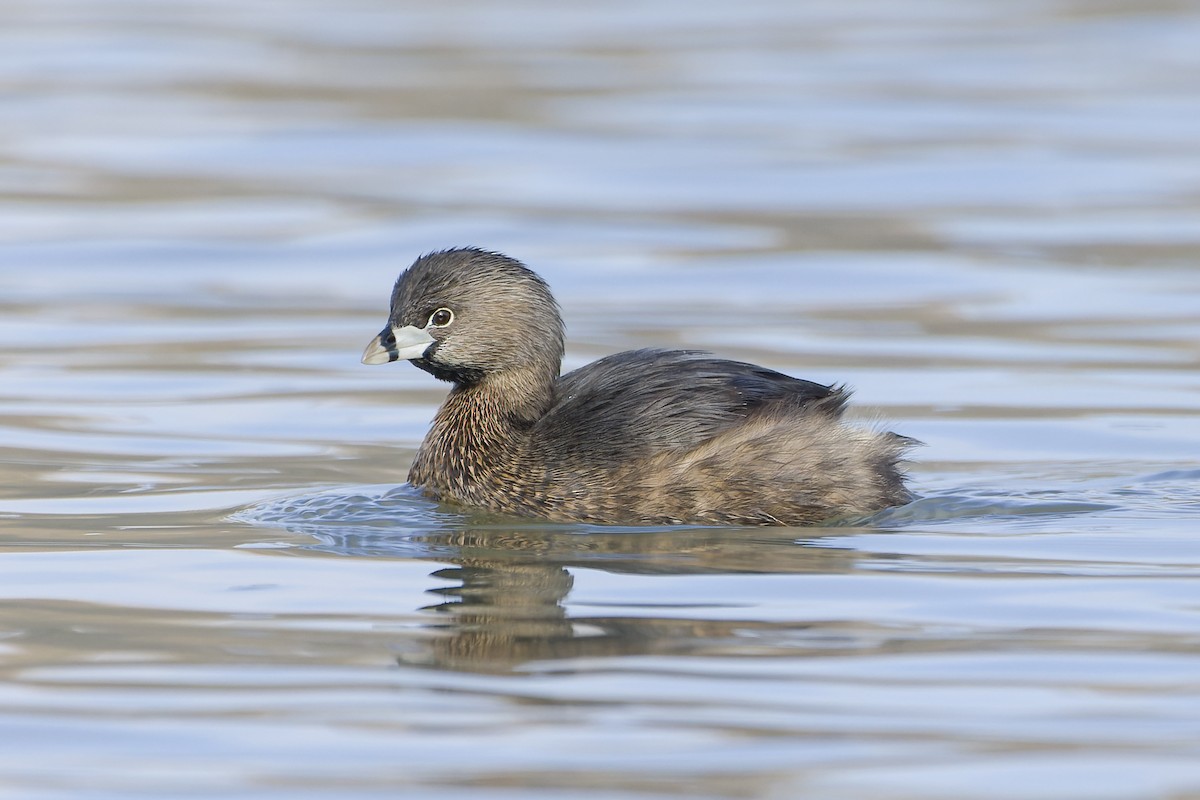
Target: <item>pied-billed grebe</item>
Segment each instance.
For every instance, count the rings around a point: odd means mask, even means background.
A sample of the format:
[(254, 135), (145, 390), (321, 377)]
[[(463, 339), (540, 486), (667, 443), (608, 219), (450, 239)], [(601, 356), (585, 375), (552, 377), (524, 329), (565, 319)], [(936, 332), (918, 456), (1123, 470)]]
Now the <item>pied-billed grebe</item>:
[(840, 420), (849, 392), (697, 351), (645, 349), (614, 354), (560, 377), (565, 337), (559, 309), (545, 282), (520, 262), (498, 253), (463, 247), (419, 257), (395, 283), (387, 327), (368, 346), (361, 360), (370, 365), (405, 359), (454, 387), (437, 413), (407, 479), (434, 499), (516, 515), (605, 524), (677, 524), (804, 525), (842, 516), (867, 514), (910, 499), (897, 465), (912, 439), (850, 426)]

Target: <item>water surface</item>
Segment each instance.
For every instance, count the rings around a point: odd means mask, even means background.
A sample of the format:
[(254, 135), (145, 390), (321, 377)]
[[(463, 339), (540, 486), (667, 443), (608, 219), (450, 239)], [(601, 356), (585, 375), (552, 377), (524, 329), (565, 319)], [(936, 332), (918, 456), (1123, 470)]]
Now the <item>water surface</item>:
[[(709, 8), (660, 0), (583, 9), (547, 3), (177, 2), (3, 2), (0, 131), (0, 795), (24, 798), (216, 797), (663, 798), (1180, 798), (1200, 796), (1200, 97), (1200, 13), (1189, 3), (749, 3)], [(407, 466), (446, 387), (407, 365), (364, 368), (357, 354), (383, 324), (391, 281), (418, 252), (465, 243), (522, 257), (551, 282), (568, 322), (567, 368), (633, 346), (695, 346), (856, 390), (856, 415), (925, 441), (911, 469), (917, 502), (839, 527), (803, 529), (627, 529), (497, 521), (433, 505), (402, 485)]]

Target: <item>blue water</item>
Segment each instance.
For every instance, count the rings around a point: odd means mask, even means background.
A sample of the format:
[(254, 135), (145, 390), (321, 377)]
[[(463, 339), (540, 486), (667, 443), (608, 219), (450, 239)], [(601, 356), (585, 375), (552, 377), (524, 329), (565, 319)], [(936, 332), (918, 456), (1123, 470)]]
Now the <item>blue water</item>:
[[(1200, 94), (1200, 13), (1187, 4), (776, 2), (704, 7), (661, 0), (587, 8), (532, 2), (171, 2), (53, 0), (0, 7), (0, 482), (0, 798), (206, 797), (670, 798), (1188, 798), (1200, 792)], [(568, 322), (567, 369), (632, 346), (698, 347), (855, 390), (855, 418), (923, 440), (910, 468), (917, 501), (867, 518), (814, 529), (614, 528), (523, 522), (439, 507), (402, 485), (409, 462), (446, 387), (406, 364), (362, 367), (361, 349), (383, 324), (391, 282), (419, 252), (471, 243), (524, 259), (550, 282)]]

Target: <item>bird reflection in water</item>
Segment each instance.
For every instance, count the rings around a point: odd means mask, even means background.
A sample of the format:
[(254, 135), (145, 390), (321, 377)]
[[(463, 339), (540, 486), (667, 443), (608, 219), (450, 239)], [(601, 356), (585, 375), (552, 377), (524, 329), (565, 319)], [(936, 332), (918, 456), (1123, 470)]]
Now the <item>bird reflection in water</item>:
[[(852, 569), (855, 554), (847, 550), (805, 546), (797, 542), (797, 534), (812, 535), (812, 530), (716, 529), (659, 529), (652, 531), (566, 533), (547, 528), (528, 530), (486, 527), (424, 533), (408, 538), (407, 547), (422, 545), (432, 558), (455, 565), (434, 571), (431, 576), (458, 583), (428, 590), (444, 600), (421, 610), (439, 615), (432, 628), (438, 635), (406, 643), (401, 665), (487, 673), (508, 673), (532, 663), (630, 655), (741, 653), (756, 647), (753, 631), (821, 629), (822, 623), (775, 623), (749, 619), (704, 619), (705, 609), (723, 605), (718, 600), (700, 605), (637, 605), (637, 614), (614, 616), (584, 616), (568, 612), (565, 602), (575, 583), (571, 569), (593, 569), (617, 573), (651, 575), (803, 573), (829, 573)], [(660, 613), (667, 608), (679, 609), (674, 617)], [(358, 536), (356, 550), (361, 552), (364, 542)]]

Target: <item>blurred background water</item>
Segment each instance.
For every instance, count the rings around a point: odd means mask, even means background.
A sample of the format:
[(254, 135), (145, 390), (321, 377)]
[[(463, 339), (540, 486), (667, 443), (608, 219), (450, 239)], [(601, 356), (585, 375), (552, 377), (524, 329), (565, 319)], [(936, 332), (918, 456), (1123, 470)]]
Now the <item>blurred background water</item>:
[[(752, 0), (731, 5), (372, 0), (0, 0), (0, 742), (0, 796), (18, 798), (218, 797), (661, 798), (1196, 798), (1200, 787), (1200, 7), (1185, 0), (1021, 0), (1004, 3)], [(401, 485), (411, 456), (446, 388), (408, 365), (363, 368), (357, 356), (383, 323), (391, 281), (421, 251), (471, 243), (521, 257), (551, 282), (568, 319), (568, 368), (634, 345), (699, 347), (856, 390), (858, 414), (925, 441), (911, 472), (921, 499), (861, 525), (819, 529), (651, 530), (500, 524), (434, 506)]]

